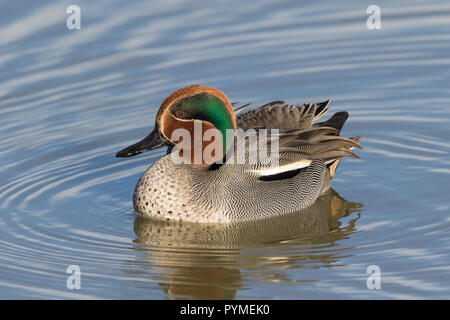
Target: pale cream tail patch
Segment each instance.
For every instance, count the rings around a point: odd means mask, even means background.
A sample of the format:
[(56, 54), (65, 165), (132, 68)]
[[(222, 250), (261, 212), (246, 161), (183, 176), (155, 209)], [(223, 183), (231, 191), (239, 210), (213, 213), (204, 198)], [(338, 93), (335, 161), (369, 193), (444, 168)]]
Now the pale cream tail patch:
[(336, 170), (339, 164), (342, 159), (343, 158), (339, 158), (335, 160), (334, 163), (333, 163), (329, 166), (330, 176), (332, 178), (333, 178)]

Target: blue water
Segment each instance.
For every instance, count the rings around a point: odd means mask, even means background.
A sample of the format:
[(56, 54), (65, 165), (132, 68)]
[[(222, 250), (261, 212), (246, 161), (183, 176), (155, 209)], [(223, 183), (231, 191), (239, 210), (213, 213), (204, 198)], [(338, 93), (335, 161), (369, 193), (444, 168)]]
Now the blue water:
[[(381, 10), (381, 30), (368, 30), (366, 9), (373, 1), (214, 1), (14, 1), (1, 1), (0, 32), (0, 298), (65, 298), (174, 299), (178, 298), (271, 299), (348, 299), (450, 298), (450, 218), (449, 214), (450, 138), (450, 4), (446, 1), (376, 1)], [(340, 164), (333, 186), (334, 190), (307, 212), (288, 217), (281, 225), (261, 224), (234, 227), (175, 224), (138, 219), (132, 208), (132, 189), (143, 171), (165, 153), (161, 149), (129, 159), (115, 159), (115, 152), (145, 136), (153, 127), (156, 111), (166, 96), (176, 89), (195, 83), (213, 86), (225, 92), (231, 100), (256, 105), (280, 99), (290, 103), (317, 102), (333, 97), (332, 111), (347, 110), (351, 115), (343, 131), (344, 136), (364, 135), (359, 159), (346, 159)], [(73, 3), (81, 7), (81, 30), (66, 29), (66, 8)], [(81, 271), (81, 290), (66, 288), (68, 265), (78, 265)], [(381, 269), (381, 289), (367, 288), (367, 266), (376, 265)], [(302, 225), (301, 214), (316, 218), (314, 227)]]

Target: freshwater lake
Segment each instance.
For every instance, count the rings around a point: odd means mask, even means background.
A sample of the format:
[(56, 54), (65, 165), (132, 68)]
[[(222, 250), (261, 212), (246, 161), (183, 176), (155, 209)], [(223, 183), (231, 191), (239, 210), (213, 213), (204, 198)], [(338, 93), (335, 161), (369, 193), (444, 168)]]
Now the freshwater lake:
[[(0, 299), (177, 299), (182, 298), (259, 299), (450, 299), (450, 88), (450, 3), (446, 1), (248, 1), (6, 1), (0, 1), (0, 272)], [(257, 106), (276, 99), (295, 104), (333, 99), (330, 113), (346, 110), (351, 114), (341, 134), (348, 137), (362, 135), (360, 159), (343, 159), (333, 183), (333, 190), (304, 212), (294, 213), (275, 223), (269, 221), (236, 226), (181, 224), (137, 218), (132, 207), (132, 191), (142, 172), (166, 152), (160, 149), (129, 159), (116, 159), (115, 152), (145, 136), (152, 129), (159, 104), (174, 90), (195, 83), (218, 87), (232, 100)], [(81, 30), (68, 30), (66, 8), (74, 3), (81, 8)], [(369, 30), (366, 24), (368, 6), (375, 4), (381, 8), (381, 29)], [(68, 266), (77, 265), (81, 273), (81, 289), (67, 289)], [(369, 289), (367, 267), (375, 265), (381, 270), (381, 289)], [(316, 222), (305, 226), (305, 215)]]

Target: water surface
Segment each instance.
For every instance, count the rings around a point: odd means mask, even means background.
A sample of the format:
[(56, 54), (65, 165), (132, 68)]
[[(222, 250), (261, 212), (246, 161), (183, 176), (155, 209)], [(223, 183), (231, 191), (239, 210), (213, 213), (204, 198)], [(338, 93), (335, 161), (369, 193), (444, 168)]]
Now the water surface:
[[(1, 1), (0, 30), (0, 298), (75, 298), (164, 299), (187, 298), (265, 299), (356, 298), (450, 298), (449, 136), (450, 100), (450, 4), (446, 1), (380, 1), (382, 29), (366, 29), (368, 1), (259, 1), (255, 2), (231, 1), (102, 1)], [(115, 152), (147, 134), (152, 129), (157, 109), (164, 98), (174, 90), (193, 83), (214, 86), (224, 91), (232, 101), (256, 105), (279, 99), (292, 103), (315, 102), (333, 98), (332, 111), (346, 110), (351, 114), (342, 134), (346, 136), (364, 135), (359, 159), (344, 159), (339, 168), (331, 191), (308, 210), (265, 223), (231, 226), (194, 225), (152, 221), (136, 217), (131, 202), (134, 185), (143, 171), (165, 153), (161, 149), (129, 159), (115, 159)], [(66, 29), (66, 7), (72, 4), (82, 7), (82, 30)], [(366, 285), (368, 265), (378, 265), (382, 273), (381, 290), (369, 290)], [(81, 270), (81, 290), (66, 289), (67, 266), (78, 265)]]

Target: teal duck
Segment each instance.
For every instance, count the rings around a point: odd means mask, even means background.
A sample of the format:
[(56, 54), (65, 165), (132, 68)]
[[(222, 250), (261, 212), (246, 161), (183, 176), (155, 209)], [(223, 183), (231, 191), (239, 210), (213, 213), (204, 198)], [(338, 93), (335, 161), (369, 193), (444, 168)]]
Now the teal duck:
[[(299, 211), (313, 204), (318, 197), (329, 189), (337, 167), (344, 155), (359, 158), (351, 149), (360, 147), (360, 136), (349, 138), (338, 136), (348, 116), (348, 112), (337, 112), (327, 121), (315, 122), (327, 112), (330, 100), (316, 104), (290, 105), (278, 100), (246, 112), (248, 105), (235, 109), (224, 93), (217, 89), (206, 86), (193, 85), (177, 90), (165, 99), (157, 113), (154, 130), (144, 139), (118, 152), (116, 157), (129, 157), (163, 146), (168, 146), (168, 153), (149, 167), (136, 184), (133, 197), (134, 208), (140, 215), (162, 219), (206, 223), (224, 223), (256, 220)], [(178, 129), (182, 129), (195, 136), (195, 131), (199, 126), (203, 136), (210, 129), (214, 129), (220, 135), (210, 139), (201, 140), (200, 144), (175, 137)], [(273, 161), (253, 156), (262, 150), (271, 155)], [(200, 148), (200, 162), (195, 159), (197, 153), (195, 147)], [(203, 154), (210, 147), (209, 159), (203, 158)], [(212, 149), (213, 142), (222, 147)], [(243, 150), (240, 156), (236, 150)], [(184, 147), (180, 149), (181, 141)]]

